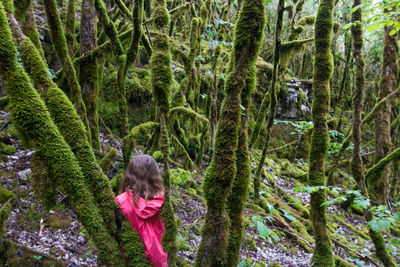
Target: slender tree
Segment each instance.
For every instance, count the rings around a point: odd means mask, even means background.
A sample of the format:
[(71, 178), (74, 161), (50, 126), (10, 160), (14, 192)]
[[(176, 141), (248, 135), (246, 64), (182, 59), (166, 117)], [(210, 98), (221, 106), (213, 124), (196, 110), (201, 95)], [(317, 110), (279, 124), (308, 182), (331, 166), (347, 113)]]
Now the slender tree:
[[(390, 33), (394, 26), (385, 26), (384, 31), (385, 35), (384, 39), (383, 56), (382, 70), (378, 97), (378, 101), (384, 98), (391, 93), (397, 88), (398, 72), (398, 64), (397, 60), (398, 56), (398, 33), (391, 35)], [(377, 110), (375, 120), (375, 163), (378, 162), (389, 154), (392, 148), (390, 132), (390, 126), (392, 105), (392, 101), (387, 101)], [(373, 179), (366, 180), (370, 197), (370, 198), (383, 206), (387, 203), (390, 172), (390, 165), (386, 166), (382, 177), (370, 177)], [(384, 10), (385, 14), (389, 12), (388, 10)]]
[(225, 209), (227, 196), (236, 173), (236, 153), (238, 141), (238, 133), (240, 122), (240, 105), (241, 101), (240, 97), (242, 89), (245, 85), (247, 74), (250, 67), (254, 65), (258, 55), (258, 51), (261, 44), (263, 33), (265, 17), (264, 5), (262, 1), (258, 0), (243, 0), (235, 30), (235, 39), (233, 49), (231, 53), (230, 72), (225, 83), (226, 96), (222, 105), (221, 113), (221, 117), (218, 122), (215, 140), (214, 153), (211, 163), (206, 172), (203, 185), (204, 192), (207, 203), (207, 211), (202, 231), (202, 240), (197, 253), (195, 263), (196, 266), (220, 266), (226, 262), (226, 252), (228, 240), (229, 222), (229, 218)]
[(86, 108), (82, 98), (81, 88), (78, 79), (75, 69), (68, 51), (66, 39), (63, 28), (61, 23), (61, 19), (59, 14), (55, 0), (45, 0), (45, 9), (51, 37), (53, 46), (59, 60), (60, 60), (63, 70), (63, 75), (67, 82), (70, 90), (67, 94), (75, 105), (76, 105), (78, 113), (81, 117), (86, 127), (89, 139), (91, 137), (90, 132), (89, 124), (87, 119)]
[[(333, 71), (333, 62), (331, 52), (331, 37), (333, 26), (333, 18), (334, 0), (321, 0), (315, 21), (315, 51), (313, 85), (313, 97), (312, 114), (314, 126), (310, 146), (309, 184), (313, 186), (322, 186), (326, 185), (324, 164), (329, 142), (327, 119), (329, 113), (330, 93), (329, 81)], [(326, 194), (324, 190), (320, 190), (311, 194), (311, 219), (316, 247), (311, 262), (311, 266), (335, 266), (333, 255), (331, 242), (327, 232), (326, 207), (320, 205), (326, 201)]]
[[(266, 93), (263, 99), (261, 106), (266, 105), (264, 104), (267, 100), (269, 102), (270, 110), (270, 114), (268, 118), (267, 127), (267, 133), (261, 156), (254, 177), (254, 196), (257, 200), (259, 198), (260, 178), (261, 170), (263, 166), (265, 161), (266, 155), (269, 145), (271, 129), (273, 125), (275, 119), (278, 102), (277, 94), (278, 88), (277, 82), (278, 76), (278, 68), (280, 57), (281, 34), (283, 23), (283, 16), (285, 9), (285, 0), (279, 0), (277, 10), (278, 15), (276, 22), (275, 41), (273, 70), (272, 79), (270, 90), (270, 94)], [(261, 119), (257, 118), (257, 122), (253, 134), (258, 136), (262, 124), (263, 124), (265, 116), (265, 112), (261, 107), (258, 115)]]
[(152, 19), (159, 32), (155, 36), (153, 40), (153, 51), (150, 63), (151, 65), (151, 75), (153, 96), (160, 111), (160, 145), (163, 156), (163, 169), (162, 176), (165, 189), (165, 201), (162, 208), (162, 213), (166, 229), (162, 238), (162, 245), (164, 249), (168, 254), (168, 266), (175, 266), (177, 248), (176, 243), (177, 226), (173, 206), (170, 197), (170, 178), (168, 161), (170, 152), (169, 139), (169, 134), (167, 128), (168, 118), (170, 110), (170, 89), (172, 78), (172, 73), (170, 47), (170, 40), (168, 35), (169, 15), (166, 6), (166, 0), (155, 0)]
[[(100, 151), (99, 127), (98, 108), (99, 85), (97, 67), (97, 59), (94, 57), (88, 57), (87, 59), (79, 63), (79, 80), (82, 90), (82, 96), (85, 103), (91, 136), (91, 144), (94, 149)], [(83, 55), (97, 47), (97, 19), (94, 7), (94, 0), (83, 0), (82, 3), (81, 31), (80, 46), (80, 54)]]

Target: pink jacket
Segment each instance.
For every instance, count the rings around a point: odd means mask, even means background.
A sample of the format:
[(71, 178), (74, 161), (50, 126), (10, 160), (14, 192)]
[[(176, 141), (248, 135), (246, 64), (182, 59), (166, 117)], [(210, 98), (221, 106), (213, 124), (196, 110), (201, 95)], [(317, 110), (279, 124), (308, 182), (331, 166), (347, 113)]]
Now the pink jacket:
[(132, 226), (139, 234), (145, 245), (145, 254), (154, 265), (156, 267), (167, 267), (167, 253), (162, 250), (161, 239), (165, 228), (164, 224), (161, 220), (160, 211), (165, 198), (162, 197), (158, 198), (154, 198), (148, 201), (144, 200), (143, 198), (139, 197), (137, 201), (137, 206), (134, 205), (133, 200), (133, 192), (124, 192), (116, 197), (116, 201), (119, 205), (121, 210), (128, 219)]

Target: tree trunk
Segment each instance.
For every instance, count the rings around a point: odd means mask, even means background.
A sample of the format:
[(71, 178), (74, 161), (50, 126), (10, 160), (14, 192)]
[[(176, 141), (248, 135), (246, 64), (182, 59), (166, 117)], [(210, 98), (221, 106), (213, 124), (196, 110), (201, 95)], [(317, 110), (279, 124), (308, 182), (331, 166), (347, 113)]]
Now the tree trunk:
[[(80, 71), (79, 72), (79, 79), (82, 90), (82, 96), (85, 103), (91, 136), (91, 144), (94, 149), (100, 151), (99, 126), (98, 110), (97, 109), (98, 105), (99, 87), (97, 67), (97, 59), (94, 57), (89, 57), (79, 64)], [(96, 13), (94, 7), (94, 0), (83, 0), (82, 3), (81, 34), (80, 43), (80, 55), (82, 55), (97, 47), (97, 32)]]
[(195, 261), (195, 266), (219, 266), (226, 263), (226, 253), (228, 240), (229, 220), (225, 207), (228, 193), (230, 192), (231, 185), (236, 173), (236, 155), (238, 140), (238, 133), (240, 122), (240, 96), (242, 89), (245, 85), (248, 69), (255, 64), (262, 39), (264, 27), (265, 13), (263, 1), (259, 0), (244, 0), (241, 9), (238, 20), (236, 24), (234, 46), (231, 56), (231, 61), (230, 72), (227, 77), (225, 84), (226, 96), (223, 103), (221, 111), (221, 117), (218, 122), (215, 140), (214, 153), (211, 163), (206, 172), (203, 187), (208, 209), (205, 218), (205, 223), (202, 230), (202, 240), (197, 253)]
[[(280, 37), (282, 29), (283, 23), (283, 14), (285, 10), (285, 0), (279, 0), (277, 10), (278, 16), (277, 16), (275, 36), (274, 61), (274, 65), (273, 69), (272, 80), (270, 90), (270, 114), (268, 118), (267, 127), (267, 133), (261, 156), (254, 176), (254, 198), (259, 199), (260, 179), (261, 171), (265, 161), (266, 155), (269, 145), (271, 129), (273, 125), (275, 119), (277, 106), (278, 106), (277, 90), (278, 69), (280, 57), (280, 49), (281, 41)], [(258, 115), (264, 118), (266, 113), (263, 113)], [(268, 93), (264, 97), (262, 105), (263, 105), (265, 99)], [(255, 130), (253, 134), (257, 134)]]
[(170, 151), (169, 140), (169, 136), (167, 128), (170, 105), (169, 101), (172, 78), (171, 56), (170, 49), (169, 38), (166, 27), (169, 23), (169, 15), (166, 6), (165, 0), (156, 0), (154, 4), (154, 10), (152, 18), (158, 31), (153, 40), (153, 53), (150, 61), (151, 69), (152, 91), (154, 98), (160, 111), (160, 136), (159, 140), (162, 154), (163, 154), (163, 169), (162, 176), (165, 189), (165, 201), (162, 210), (162, 214), (165, 224), (165, 231), (162, 238), (162, 245), (164, 249), (168, 254), (168, 266), (175, 266), (177, 248), (176, 244), (177, 226), (174, 210), (170, 197), (170, 191), (169, 156)]
[[(315, 50), (313, 88), (313, 99), (312, 114), (314, 125), (310, 147), (310, 155), (309, 182), (311, 186), (322, 186), (326, 185), (324, 164), (329, 142), (327, 119), (329, 114), (330, 92), (329, 81), (333, 71), (333, 62), (331, 52), (331, 37), (333, 26), (333, 18), (334, 0), (321, 0), (315, 21)], [(331, 242), (327, 233), (326, 206), (321, 206), (322, 203), (326, 201), (326, 194), (324, 190), (320, 190), (311, 194), (311, 218), (315, 243), (316, 244), (311, 265), (324, 267), (335, 266)]]
[[(384, 30), (385, 34), (384, 43), (382, 70), (380, 85), (378, 96), (378, 101), (390, 94), (396, 89), (397, 85), (398, 65), (397, 61), (398, 55), (398, 33), (392, 36), (390, 35), (390, 31), (394, 28), (385, 26)], [(375, 122), (375, 164), (390, 153), (392, 146), (390, 132), (390, 121), (392, 101), (387, 101), (377, 110)], [(386, 166), (382, 177), (373, 177), (373, 179), (367, 180), (367, 184), (370, 198), (382, 205), (386, 205), (388, 196), (390, 169), (390, 165)], [(386, 14), (389, 11), (385, 10)]]
[(66, 38), (61, 23), (60, 17), (55, 0), (45, 0), (45, 9), (51, 37), (54, 48), (58, 58), (60, 60), (63, 70), (63, 76), (65, 77), (70, 88), (70, 92), (66, 92), (72, 101), (76, 106), (78, 113), (83, 121), (86, 128), (89, 140), (91, 138), (89, 126), (86, 113), (86, 108), (84, 103), (82, 99), (81, 88), (79, 84), (75, 69), (73, 65), (72, 61), (68, 53)]

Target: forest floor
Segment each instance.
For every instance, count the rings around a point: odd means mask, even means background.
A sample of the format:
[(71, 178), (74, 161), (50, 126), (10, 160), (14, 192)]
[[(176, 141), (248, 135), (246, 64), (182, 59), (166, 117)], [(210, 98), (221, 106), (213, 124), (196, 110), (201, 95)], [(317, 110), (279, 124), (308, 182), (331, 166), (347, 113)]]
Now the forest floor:
[[(254, 201), (249, 197), (244, 211), (245, 217), (245, 235), (241, 250), (241, 266), (303, 266), (308, 266), (311, 260), (314, 241), (310, 235), (311, 231), (308, 206), (309, 198), (308, 193), (298, 192), (294, 193), (294, 189), (304, 186), (301, 182), (307, 171), (307, 164), (302, 162), (292, 163), (284, 159), (267, 159), (265, 163), (260, 201)], [(47, 212), (35, 197), (30, 183), (31, 171), (30, 157), (34, 154), (32, 150), (22, 148), (20, 141), (15, 138), (8, 126), (3, 125), (2, 138), (4, 142), (16, 148), (15, 152), (3, 157), (0, 167), (2, 185), (15, 193), (18, 197), (18, 201), (7, 223), (5, 238), (30, 249), (38, 255), (50, 255), (60, 260), (67, 266), (96, 266), (96, 250), (92, 242), (86, 238), (86, 233), (68, 206), (68, 196), (59, 194), (57, 208)], [(190, 264), (193, 263), (195, 254), (201, 239), (201, 228), (206, 210), (206, 203), (202, 196), (201, 183), (205, 170), (191, 172), (180, 169), (172, 168), (171, 173), (174, 203), (180, 226), (177, 239), (179, 250), (178, 255)], [(334, 242), (333, 246), (338, 266), (381, 266), (373, 254), (374, 248), (370, 240), (362, 217), (345, 211), (336, 203), (328, 207), (329, 232)], [(109, 175), (114, 174), (121, 158), (119, 142), (102, 137), (102, 145), (108, 144), (119, 150), (119, 155)], [(395, 246), (390, 246), (392, 255), (400, 262), (400, 254)], [(251, 164), (255, 165), (259, 156), (257, 152), (253, 152)], [(3, 111), (0, 115), (6, 124), (9, 115)], [(42, 256), (34, 256), (39, 262)], [(23, 253), (19, 249), (16, 255)]]

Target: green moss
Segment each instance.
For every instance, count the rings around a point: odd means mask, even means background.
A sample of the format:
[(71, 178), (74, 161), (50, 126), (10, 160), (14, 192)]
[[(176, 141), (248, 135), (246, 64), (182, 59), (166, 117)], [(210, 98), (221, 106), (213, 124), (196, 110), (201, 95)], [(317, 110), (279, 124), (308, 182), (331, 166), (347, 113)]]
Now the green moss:
[(100, 164), (99, 162), (100, 167), (104, 173), (107, 173), (111, 166), (117, 155), (117, 150), (113, 148), (111, 148), (110, 151), (108, 151), (106, 155), (101, 159)]
[(121, 243), (123, 247), (125, 256), (129, 263), (128, 262), (127, 266), (131, 266), (146, 267), (151, 265), (144, 253), (145, 249), (140, 237), (138, 233), (135, 231), (126, 219), (122, 224), (122, 231), (123, 233), (121, 237)]
[(243, 209), (245, 201), (247, 197), (249, 184), (250, 184), (251, 168), (249, 156), (248, 141), (248, 110), (250, 106), (252, 93), (255, 89), (256, 81), (256, 70), (254, 62), (253, 65), (250, 65), (247, 73), (246, 82), (241, 94), (242, 106), (245, 108), (246, 112), (241, 118), (241, 125), (239, 131), (236, 166), (236, 176), (233, 182), (231, 192), (227, 199), (228, 203), (227, 207), (230, 220), (235, 223), (231, 224), (230, 228), (227, 252), (227, 260), (226, 265), (229, 266), (237, 265), (239, 261), (239, 255), (240, 245), (242, 241), (244, 228), (243, 221)]
[(162, 162), (163, 160), (163, 156), (162, 152), (158, 150), (159, 151), (155, 151), (152, 156), (153, 156), (154, 159), (158, 162)]
[(71, 224), (72, 220), (70, 217), (64, 214), (60, 213), (56, 212), (58, 213), (51, 214), (46, 220), (47, 225), (48, 224), (50, 228), (57, 229), (62, 229), (66, 228)]
[(123, 173), (117, 173), (112, 179), (111, 178), (110, 185), (114, 193), (115, 192), (117, 194), (119, 193), (120, 187), (123, 180)]
[(279, 52), (280, 54), (279, 58), (281, 67), (286, 67), (288, 64), (290, 59), (295, 53), (299, 53), (303, 48), (305, 43), (313, 41), (315, 39), (307, 39), (305, 40), (295, 40), (287, 42), (281, 43)]
[(153, 54), (150, 62), (151, 66), (151, 76), (153, 88), (153, 95), (157, 104), (159, 107), (161, 112), (165, 113), (169, 113), (170, 103), (170, 88), (172, 76), (171, 61), (171, 57), (169, 51), (169, 39), (167, 35), (163, 34), (157, 34), (153, 41), (153, 45), (154, 49)]
[(16, 198), (15, 194), (12, 192), (8, 190), (2, 186), (0, 186), (0, 204), (3, 204), (8, 201), (8, 200), (12, 198)]
[(302, 17), (297, 23), (297, 24), (302, 26), (309, 25), (313, 25), (315, 22), (315, 16), (304, 16), (306, 17)]
[(0, 99), (0, 109), (2, 110), (6, 109), (7, 106), (9, 102), (9, 98), (6, 96), (2, 97)]
[(159, 127), (159, 123), (153, 122), (147, 122), (138, 125), (133, 128), (132, 129), (128, 135), (123, 138), (122, 146), (122, 150), (124, 162), (124, 169), (125, 169), (131, 157), (131, 154), (134, 149), (136, 145), (136, 139), (140, 136), (138, 135), (142, 135), (146, 133), (150, 130), (154, 128), (158, 128)]
[(1, 152), (7, 155), (11, 155), (15, 153), (16, 152), (16, 148), (13, 146), (9, 145), (5, 145), (1, 148)]
[(336, 256), (334, 257), (335, 261), (335, 266), (338, 267), (354, 267), (357, 266), (343, 259), (339, 256)]
[(171, 183), (176, 184), (182, 184), (189, 180), (192, 180), (190, 172), (183, 169), (178, 168), (176, 169), (171, 169), (170, 171)]
[(55, 182), (50, 176), (50, 172), (48, 167), (41, 158), (39, 152), (35, 152), (31, 159), (32, 167), (32, 186), (35, 193), (35, 196), (39, 198), (42, 202), (45, 208), (49, 210), (55, 207), (57, 200), (57, 192)]
[(89, 124), (87, 118), (86, 107), (82, 99), (81, 88), (77, 76), (76, 71), (73, 65), (70, 55), (69, 55), (65, 36), (60, 17), (55, 0), (44, 0), (46, 13), (52, 42), (55, 51), (59, 60), (60, 60), (63, 70), (63, 76), (68, 84), (70, 90), (67, 94), (71, 100), (76, 106), (78, 113), (83, 121), (87, 131), (88, 137), (91, 138)]

